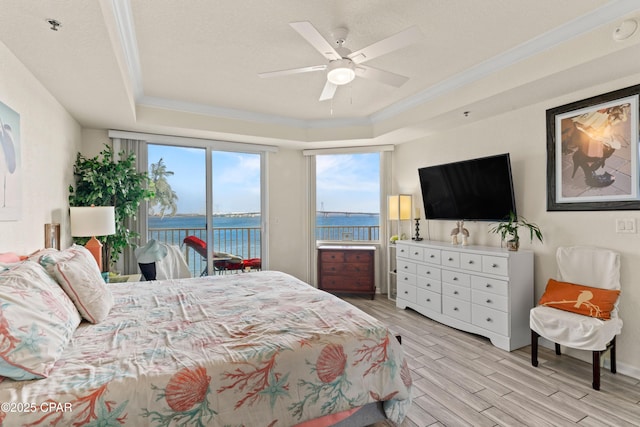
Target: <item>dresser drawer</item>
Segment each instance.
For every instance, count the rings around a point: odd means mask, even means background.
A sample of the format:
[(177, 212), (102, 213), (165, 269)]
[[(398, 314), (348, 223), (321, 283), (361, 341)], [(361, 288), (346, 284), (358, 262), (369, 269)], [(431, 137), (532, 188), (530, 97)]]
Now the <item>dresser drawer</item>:
[(416, 286), (416, 276), (413, 274), (408, 273), (400, 271), (398, 271), (397, 278), (398, 285), (401, 283), (412, 285), (412, 286)]
[(435, 264), (441, 264), (441, 251), (436, 249), (428, 248), (424, 248), (423, 252), (423, 260), (430, 263)]
[(474, 289), (472, 289), (471, 293), (472, 297), (471, 299), (472, 303), (495, 309), (500, 311), (507, 312), (509, 306), (508, 302), (508, 298), (505, 296), (490, 293)]
[(477, 305), (473, 305), (472, 310), (472, 320), (474, 325), (478, 326), (504, 336), (509, 336), (509, 317), (508, 313)]
[(441, 280), (441, 269), (432, 266), (420, 264), (417, 267), (416, 271), (417, 275), (421, 277), (430, 278), (436, 280)]
[(410, 258), (409, 255), (410, 248), (408, 245), (397, 243), (396, 246), (396, 256), (402, 258)]
[(471, 287), (475, 289), (509, 297), (508, 296), (508, 282), (506, 281), (488, 278), (483, 277), (479, 276), (471, 276)]
[(418, 275), (417, 280), (417, 284), (418, 288), (426, 289), (432, 291), (432, 292), (441, 293), (441, 282), (438, 280), (434, 280), (430, 278), (426, 278)]
[(321, 273), (323, 274), (336, 275), (343, 274), (345, 265), (344, 263), (328, 262), (323, 262), (321, 265)]
[(416, 287), (412, 285), (406, 283), (398, 282), (397, 285), (397, 298), (401, 298), (407, 301), (414, 302), (416, 301)]
[(441, 264), (444, 266), (459, 268), (460, 266), (460, 253), (458, 252), (446, 251), (442, 250), (441, 260)]
[(461, 273), (456, 271), (442, 270), (442, 282), (455, 284), (456, 285), (470, 287), (470, 274)]
[(446, 283), (442, 284), (442, 295), (445, 296), (461, 299), (467, 301), (471, 301), (471, 292), (470, 288), (458, 286)]
[(468, 301), (464, 301), (454, 298), (443, 296), (442, 299), (442, 313), (446, 315), (468, 323), (472, 322), (471, 321), (471, 303)]
[(397, 272), (404, 272), (414, 274), (416, 274), (416, 264), (407, 260), (402, 259), (397, 261)]
[(431, 311), (439, 313), (441, 312), (441, 298), (440, 294), (436, 293), (423, 289), (417, 288), (417, 303), (422, 306)]
[(343, 271), (348, 274), (355, 276), (366, 274), (371, 274), (373, 269), (371, 263), (364, 263), (360, 262), (358, 263), (350, 263), (344, 264)]
[(460, 253), (460, 267), (464, 269), (478, 272), (482, 271), (482, 256), (478, 254)]
[(370, 263), (373, 258), (373, 252), (369, 251), (349, 250), (344, 252), (345, 262), (348, 263)]
[(341, 276), (343, 275), (329, 276), (330, 275), (321, 277), (320, 286), (321, 289), (329, 291), (363, 291), (371, 288), (371, 279), (367, 276)]
[(423, 252), (424, 254), (423, 248), (419, 247), (410, 247), (409, 250), (409, 257), (414, 260), (421, 261), (423, 260)]
[(342, 263), (345, 259), (344, 255), (344, 251), (342, 251), (324, 250), (320, 252), (320, 257), (323, 264), (326, 263), (337, 262)]
[(508, 275), (508, 258), (489, 256), (482, 256), (482, 272), (489, 273), (504, 276)]

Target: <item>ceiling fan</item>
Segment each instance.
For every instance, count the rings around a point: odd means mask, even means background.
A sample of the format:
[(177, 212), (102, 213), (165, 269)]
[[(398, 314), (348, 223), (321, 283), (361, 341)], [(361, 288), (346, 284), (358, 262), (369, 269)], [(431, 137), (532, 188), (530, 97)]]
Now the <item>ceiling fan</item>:
[(348, 32), (345, 28), (337, 28), (333, 34), (336, 39), (334, 48), (317, 30), (309, 21), (301, 21), (288, 24), (295, 30), (329, 61), (328, 64), (261, 73), (257, 75), (262, 78), (267, 78), (302, 73), (320, 71), (327, 71), (327, 81), (318, 100), (322, 101), (332, 99), (338, 86), (348, 84), (357, 76), (373, 80), (396, 87), (401, 86), (410, 78), (363, 64), (365, 62), (417, 42), (422, 38), (422, 34), (418, 27), (413, 26), (401, 32), (353, 52), (343, 46)]

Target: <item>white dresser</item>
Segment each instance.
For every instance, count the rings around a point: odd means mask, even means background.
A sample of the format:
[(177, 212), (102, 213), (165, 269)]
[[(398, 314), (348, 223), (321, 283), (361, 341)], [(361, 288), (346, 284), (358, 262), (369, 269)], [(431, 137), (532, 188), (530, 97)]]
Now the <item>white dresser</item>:
[(500, 248), (479, 246), (456, 246), (443, 242), (426, 241), (422, 242), (399, 241), (396, 248), (397, 274), (397, 307), (404, 309), (408, 307), (432, 319), (452, 327), (489, 338), (493, 345), (504, 350), (511, 351), (530, 344), (529, 311), (534, 306), (533, 251), (520, 250), (515, 252)]

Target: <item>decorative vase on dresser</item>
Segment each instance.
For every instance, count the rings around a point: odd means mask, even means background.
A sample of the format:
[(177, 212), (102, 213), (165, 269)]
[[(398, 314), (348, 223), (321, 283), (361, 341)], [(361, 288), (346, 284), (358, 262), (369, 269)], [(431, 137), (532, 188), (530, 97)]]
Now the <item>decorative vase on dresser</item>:
[(533, 252), (524, 250), (515, 252), (496, 247), (474, 246), (459, 246), (443, 242), (425, 241), (419, 242), (403, 241), (397, 243), (396, 253), (397, 277), (397, 293), (396, 306), (403, 309), (408, 307), (436, 321), (455, 328), (489, 338), (493, 345), (508, 352), (530, 344), (529, 311), (534, 305)]

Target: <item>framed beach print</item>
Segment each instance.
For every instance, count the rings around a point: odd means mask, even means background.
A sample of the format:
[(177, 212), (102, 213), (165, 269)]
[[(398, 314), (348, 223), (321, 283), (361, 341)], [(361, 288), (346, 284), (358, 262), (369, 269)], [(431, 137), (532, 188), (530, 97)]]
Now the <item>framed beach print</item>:
[(19, 114), (4, 103), (0, 102), (0, 221), (15, 221), (20, 219), (22, 198), (21, 189), (20, 141), (20, 118)]
[(638, 128), (640, 84), (547, 110), (547, 211), (629, 210), (640, 210), (640, 178), (638, 156), (639, 132)]

